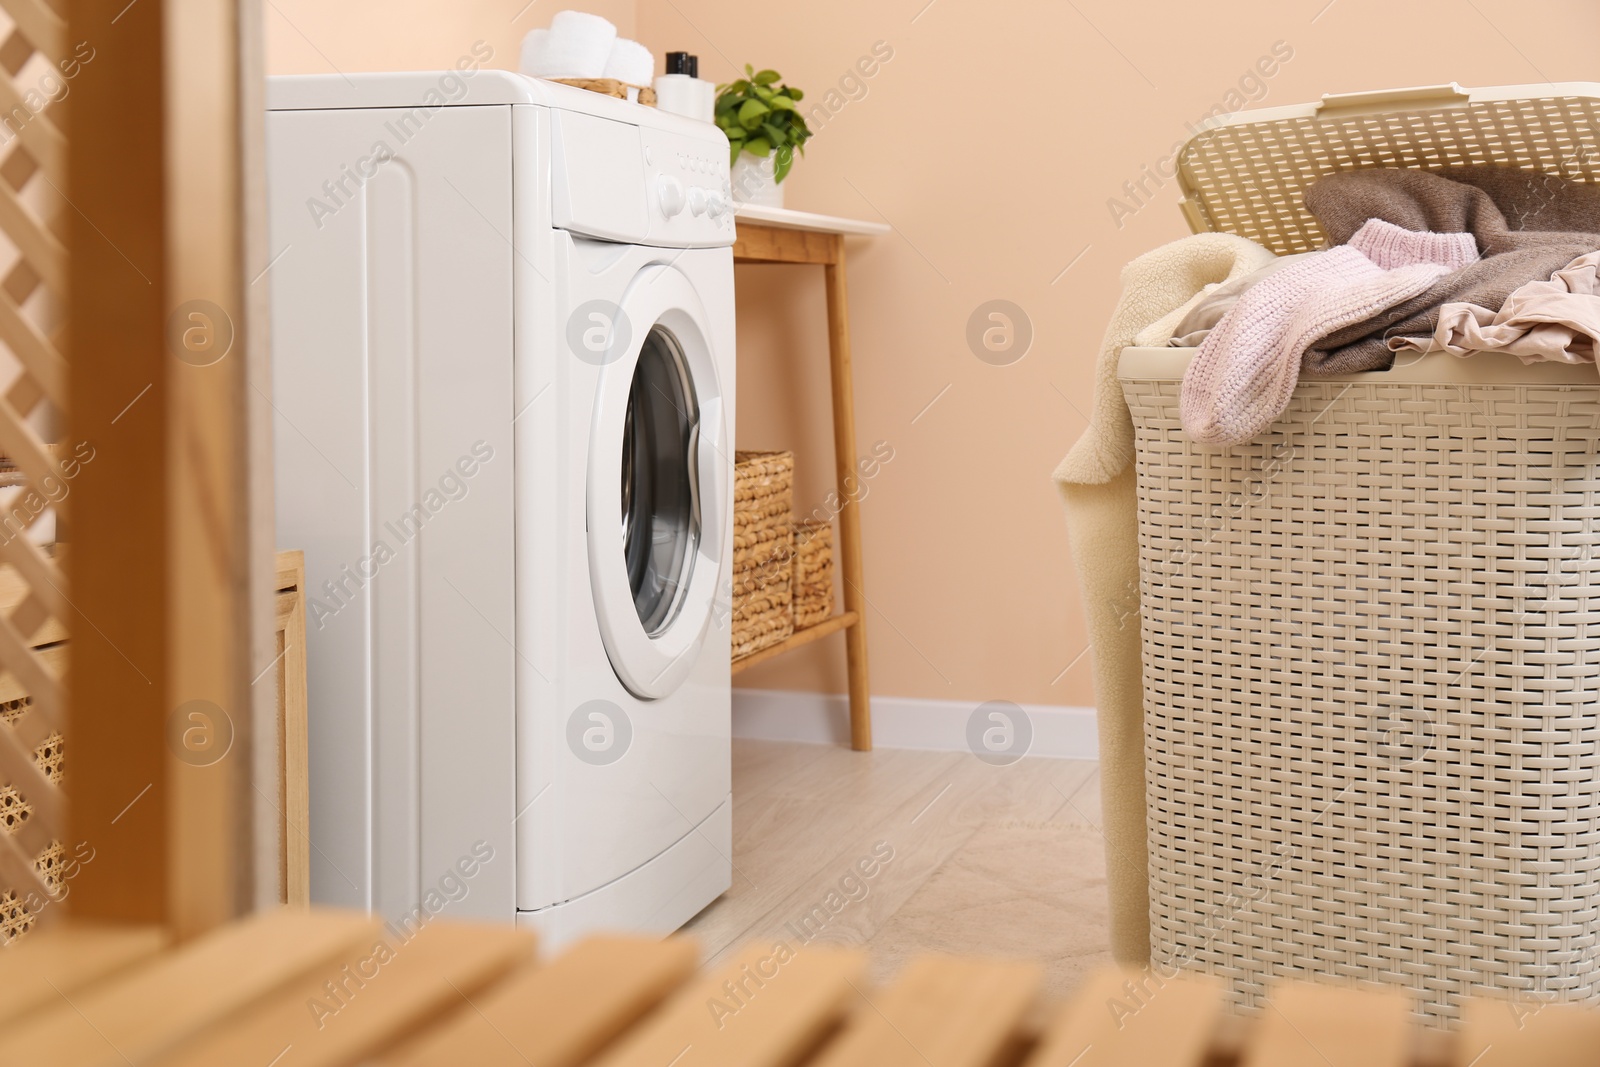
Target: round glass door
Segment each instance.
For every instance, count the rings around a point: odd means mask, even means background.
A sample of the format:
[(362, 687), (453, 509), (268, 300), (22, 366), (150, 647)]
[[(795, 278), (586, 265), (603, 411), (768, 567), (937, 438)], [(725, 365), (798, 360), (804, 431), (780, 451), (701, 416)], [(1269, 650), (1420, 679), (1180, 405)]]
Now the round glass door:
[(674, 623), (692, 574), (700, 531), (696, 479), (697, 405), (682, 347), (669, 331), (656, 324), (642, 344), (629, 391), (623, 430), (621, 474), (621, 515), (623, 550), (635, 611), (647, 635), (654, 638)]
[[(669, 265), (651, 265), (638, 272), (618, 303), (635, 326), (601, 366), (597, 378), (587, 471), (586, 533), (591, 587), (599, 632), (618, 679), (637, 697), (654, 700), (673, 693), (703, 661), (716, 608), (732, 524), (727, 497), (732, 481), (732, 455), (719, 367), (709, 340), (704, 309), (689, 279)], [(726, 657), (727, 635), (721, 635), (721, 656)]]

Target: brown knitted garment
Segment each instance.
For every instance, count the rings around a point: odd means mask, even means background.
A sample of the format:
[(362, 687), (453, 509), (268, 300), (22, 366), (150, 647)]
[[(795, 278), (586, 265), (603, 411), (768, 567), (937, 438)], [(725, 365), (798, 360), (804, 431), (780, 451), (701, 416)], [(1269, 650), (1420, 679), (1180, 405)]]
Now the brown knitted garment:
[(1431, 171), (1396, 168), (1377, 168), (1335, 173), (1317, 181), (1306, 191), (1305, 206), (1318, 219), (1331, 245), (1342, 245), (1370, 218), (1378, 218), (1413, 231), (1472, 232), (1482, 258), (1464, 269), (1445, 276), (1421, 294), (1360, 323), (1339, 330), (1317, 342), (1303, 357), (1303, 374), (1321, 376), (1387, 369), (1394, 359), (1385, 342), (1389, 335), (1424, 335), (1433, 333), (1443, 303), (1468, 302), (1497, 312), (1511, 292), (1528, 281), (1545, 280), (1579, 256), (1600, 249), (1600, 188), (1547, 174), (1500, 165), (1471, 165)]

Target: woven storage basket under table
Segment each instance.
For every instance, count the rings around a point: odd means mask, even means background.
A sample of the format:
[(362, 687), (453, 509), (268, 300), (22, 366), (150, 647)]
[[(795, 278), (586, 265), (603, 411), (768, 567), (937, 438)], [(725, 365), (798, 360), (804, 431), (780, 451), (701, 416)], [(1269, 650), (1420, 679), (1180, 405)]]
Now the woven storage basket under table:
[(732, 659), (737, 659), (788, 638), (793, 632), (791, 511), (792, 507), (793, 453), (785, 451), (762, 452), (736, 452), (734, 508), (734, 553), (732, 573)]
[[(1427, 1019), (1454, 1026), (1464, 996), (1522, 997), (1527, 1004), (1600, 998), (1600, 377), (1593, 366), (1522, 363), (1506, 353), (1407, 357), (1388, 372), (1301, 381), (1287, 411), (1267, 436), (1243, 446), (1197, 446), (1179, 426), (1179, 387), (1191, 350), (1128, 348), (1120, 360), (1121, 385), (1135, 424), (1152, 957), (1158, 965), (1195, 967), (1227, 978), (1238, 1005), (1255, 1008), (1270, 980), (1296, 978), (1404, 985)], [(1567, 84), (1484, 90), (1445, 87), (1343, 97), (1208, 122), (1180, 153), (1179, 177), (1191, 226), (1248, 236), (1283, 254), (1316, 248), (1323, 237), (1299, 199), (1325, 173), (1374, 166), (1433, 168), (1462, 163), (1502, 163), (1582, 181), (1600, 179), (1600, 85)]]
[(805, 520), (795, 523), (793, 534), (794, 545), (793, 574), (794, 625), (798, 631), (825, 621), (832, 616), (834, 604), (833, 574), (832, 527), (829, 521)]

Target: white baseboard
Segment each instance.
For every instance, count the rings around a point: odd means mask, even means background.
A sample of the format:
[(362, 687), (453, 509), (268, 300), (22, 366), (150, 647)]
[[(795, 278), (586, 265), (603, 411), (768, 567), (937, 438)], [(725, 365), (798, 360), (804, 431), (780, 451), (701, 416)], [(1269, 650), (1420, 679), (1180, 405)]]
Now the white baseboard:
[[(738, 688), (733, 690), (733, 737), (824, 744), (849, 744), (847, 699), (844, 695)], [(872, 696), (873, 741), (876, 747), (958, 752), (968, 750), (967, 725), (977, 704), (970, 702)], [(1048, 705), (1021, 705), (1034, 731), (1028, 755), (1056, 758), (1096, 760), (1098, 747), (1094, 708)]]

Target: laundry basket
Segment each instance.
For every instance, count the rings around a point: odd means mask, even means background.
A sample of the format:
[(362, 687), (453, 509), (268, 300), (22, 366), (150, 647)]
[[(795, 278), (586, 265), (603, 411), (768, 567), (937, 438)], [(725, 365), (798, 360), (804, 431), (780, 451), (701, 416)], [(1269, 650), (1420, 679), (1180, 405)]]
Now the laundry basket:
[[(1392, 371), (1303, 381), (1270, 434), (1239, 447), (1198, 446), (1180, 428), (1178, 388), (1192, 350), (1128, 348), (1119, 372), (1136, 433), (1152, 959), (1159, 968), (1190, 967), (1226, 977), (1239, 1006), (1256, 1008), (1268, 982), (1291, 977), (1406, 986), (1422, 1016), (1452, 1026), (1466, 994), (1524, 998), (1526, 1005), (1600, 997), (1600, 377), (1593, 366), (1525, 365), (1507, 355), (1404, 357)], [(1243, 115), (1201, 131), (1179, 157), (1190, 223), (1249, 236), (1284, 254), (1315, 248), (1322, 239), (1299, 194), (1321, 174), (1368, 165), (1431, 167), (1494, 161), (1595, 181), (1600, 84), (1465, 91), (1455, 87), (1359, 97)]]

